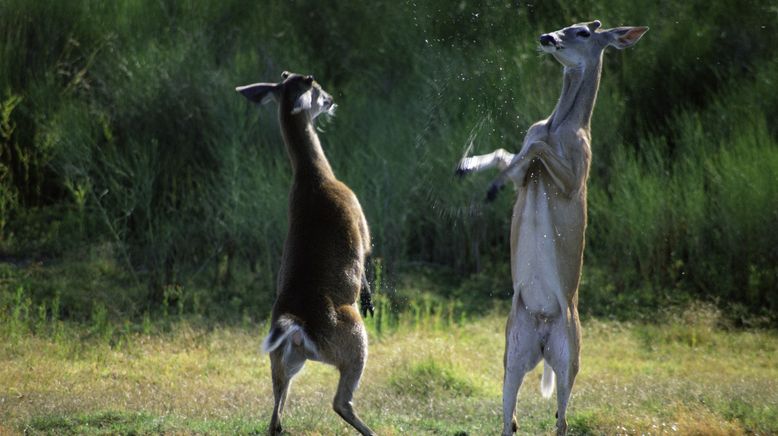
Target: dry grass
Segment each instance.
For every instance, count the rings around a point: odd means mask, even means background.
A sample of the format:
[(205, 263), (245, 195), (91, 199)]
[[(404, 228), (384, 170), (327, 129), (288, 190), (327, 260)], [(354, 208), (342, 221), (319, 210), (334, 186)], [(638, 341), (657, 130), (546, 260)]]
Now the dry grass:
[[(259, 354), (260, 328), (195, 328), (181, 321), (167, 333), (154, 335), (128, 334), (115, 346), (65, 333), (56, 340), (29, 335), (6, 341), (0, 350), (0, 433), (64, 434), (77, 433), (264, 433), (272, 404), (268, 359)], [(682, 330), (701, 328), (681, 319), (668, 325), (636, 325), (590, 320), (584, 324), (584, 352), (569, 417), (572, 434), (768, 434), (778, 432), (778, 366), (773, 362), (778, 342), (775, 332), (705, 329), (704, 340), (690, 344)], [(495, 315), (461, 325), (435, 329), (406, 327), (371, 341), (370, 360), (354, 404), (365, 420), (380, 434), (493, 434), (499, 431), (504, 315)], [(284, 425), (291, 434), (350, 434), (354, 433), (329, 408), (338, 375), (332, 368), (311, 362), (293, 384)], [(546, 434), (553, 429), (555, 402), (543, 400), (538, 393), (539, 367), (525, 379), (517, 409), (522, 434)]]

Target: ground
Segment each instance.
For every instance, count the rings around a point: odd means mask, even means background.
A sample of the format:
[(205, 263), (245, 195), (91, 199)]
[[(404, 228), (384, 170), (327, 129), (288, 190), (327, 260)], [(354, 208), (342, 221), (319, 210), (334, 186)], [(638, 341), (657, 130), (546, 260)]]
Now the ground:
[[(265, 326), (199, 327), (188, 321), (175, 321), (164, 331), (152, 333), (132, 332), (105, 339), (80, 327), (56, 326), (46, 334), (8, 334), (0, 351), (0, 434), (154, 434), (264, 434), (272, 407), (268, 358), (258, 351)], [(770, 434), (778, 432), (778, 367), (774, 359), (778, 343), (776, 332), (724, 329), (698, 319), (662, 324), (640, 324), (588, 319), (584, 323), (582, 363), (568, 415), (570, 434)], [(481, 435), (498, 433), (501, 427), (501, 391), (504, 313), (494, 313), (484, 317), (454, 322), (411, 321), (379, 334), (371, 324), (370, 357), (354, 405), (366, 423), (381, 435)], [(330, 408), (338, 376), (332, 367), (310, 362), (293, 382), (283, 426), (291, 434), (322, 435), (355, 433)], [(517, 405), (520, 434), (550, 434), (554, 428), (555, 400), (543, 400), (539, 393), (540, 366), (525, 378)]]

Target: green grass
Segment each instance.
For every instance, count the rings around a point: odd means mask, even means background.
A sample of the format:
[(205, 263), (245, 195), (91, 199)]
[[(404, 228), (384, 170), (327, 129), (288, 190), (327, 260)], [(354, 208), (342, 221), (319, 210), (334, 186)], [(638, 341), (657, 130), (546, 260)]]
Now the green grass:
[(403, 367), (395, 368), (390, 377), (390, 384), (399, 395), (424, 398), (435, 394), (453, 396), (472, 396), (476, 393), (477, 388), (466, 374), (456, 368), (450, 363), (441, 363), (431, 358), (424, 361), (414, 362)]
[[(265, 326), (207, 327), (179, 320), (152, 334), (129, 330), (113, 343), (104, 337), (91, 335), (84, 326), (62, 324), (59, 334), (27, 332), (0, 344), (0, 431), (4, 434), (201, 434), (205, 433), (264, 434), (272, 407), (268, 359), (257, 352)], [(591, 319), (585, 320), (582, 368), (576, 383), (569, 418), (571, 434), (652, 433), (701, 434), (769, 434), (778, 431), (778, 369), (772, 360), (778, 348), (778, 337), (773, 331), (734, 330), (721, 324), (722, 317), (709, 307), (692, 306), (661, 316), (656, 323), (628, 323)], [(439, 329), (410, 325), (400, 326), (377, 337), (372, 332), (369, 362), (354, 404), (361, 415), (379, 434), (493, 434), (500, 430), (504, 311)], [(309, 362), (292, 385), (284, 423), (290, 434), (353, 434), (330, 408), (338, 375), (332, 367)], [(526, 376), (517, 407), (521, 435), (552, 432), (555, 403), (539, 397), (540, 366)]]

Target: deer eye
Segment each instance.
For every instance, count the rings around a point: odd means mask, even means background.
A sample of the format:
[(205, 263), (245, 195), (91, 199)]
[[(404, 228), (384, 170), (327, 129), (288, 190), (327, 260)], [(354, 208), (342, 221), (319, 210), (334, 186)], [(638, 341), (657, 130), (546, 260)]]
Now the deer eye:
[(591, 36), (591, 34), (589, 31), (585, 30), (580, 30), (575, 34), (578, 36), (583, 38), (587, 38)]

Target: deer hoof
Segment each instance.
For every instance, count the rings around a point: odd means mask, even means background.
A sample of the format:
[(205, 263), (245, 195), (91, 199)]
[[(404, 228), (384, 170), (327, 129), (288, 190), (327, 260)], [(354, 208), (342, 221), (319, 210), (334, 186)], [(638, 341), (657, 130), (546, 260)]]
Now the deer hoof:
[(458, 166), (455, 171), (455, 175), (460, 178), (462, 178), (468, 174), (472, 172), (472, 170), (459, 166)]
[(495, 200), (497, 196), (497, 195), (502, 188), (502, 186), (496, 184), (492, 184), (487, 192), (486, 199), (487, 202), (491, 202)]

